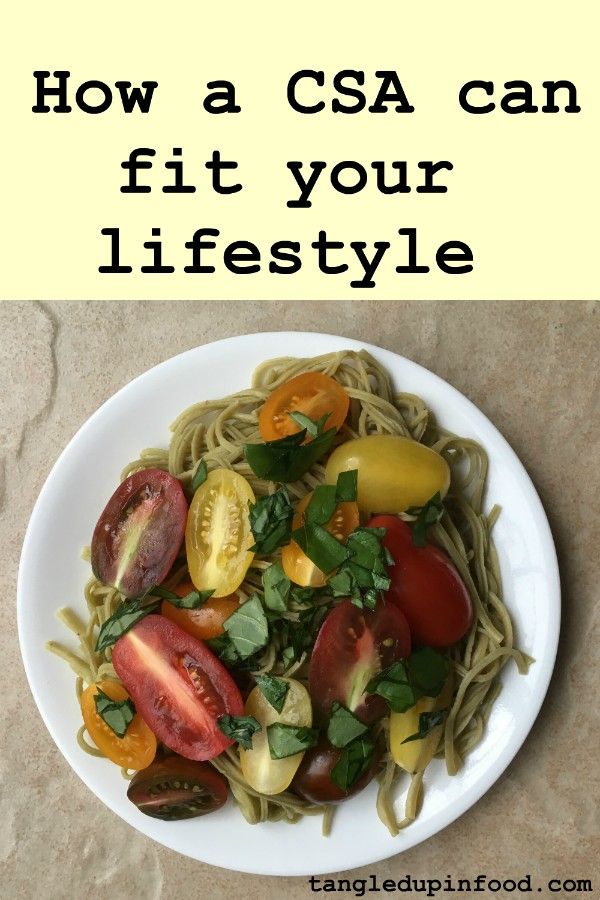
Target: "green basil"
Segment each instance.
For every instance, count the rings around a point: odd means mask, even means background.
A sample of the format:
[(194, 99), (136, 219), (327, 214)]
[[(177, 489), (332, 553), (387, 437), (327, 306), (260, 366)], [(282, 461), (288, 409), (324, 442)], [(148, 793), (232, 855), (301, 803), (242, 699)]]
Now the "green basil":
[(240, 746), (247, 750), (252, 749), (252, 739), (254, 734), (262, 729), (258, 721), (253, 716), (242, 716), (222, 715), (217, 720), (217, 724), (222, 733), (227, 737), (237, 741)]
[(337, 478), (336, 489), (336, 503), (347, 502), (354, 502), (357, 498), (358, 470), (357, 469), (340, 472)]
[(405, 512), (417, 517), (412, 524), (412, 536), (413, 544), (418, 547), (422, 547), (426, 546), (427, 540), (427, 532), (429, 527), (437, 523), (442, 517), (444, 510), (440, 492), (436, 492), (427, 502), (423, 507), (409, 507)]
[(313, 437), (316, 437), (322, 433), (325, 424), (331, 413), (326, 413), (318, 420), (314, 420), (299, 411), (294, 411), (287, 414), (299, 425), (301, 429), (305, 429), (308, 434)]
[(288, 725), (281, 723), (273, 723), (267, 727), (267, 733), (270, 755), (272, 759), (282, 759), (296, 754), (316, 745), (318, 740), (318, 730), (314, 728)]
[(97, 688), (97, 692), (94, 696), (94, 700), (97, 713), (114, 733), (120, 738), (124, 737), (130, 724), (135, 716), (135, 707), (131, 699), (121, 700), (123, 701), (114, 700), (99, 688)]
[(224, 621), (223, 626), (240, 658), (245, 659), (266, 645), (269, 639), (268, 624), (259, 596), (255, 594), (238, 608), (229, 618)]
[(419, 724), (418, 731), (404, 739), (402, 743), (412, 742), (410, 741), (420, 740), (427, 736), (433, 729), (442, 724), (448, 711), (447, 709), (436, 711), (421, 713), (419, 717)]
[(209, 647), (227, 667), (235, 667), (239, 665), (241, 660), (229, 636), (225, 633), (214, 638), (209, 639), (205, 642)]
[(389, 554), (383, 543), (385, 529), (359, 527), (349, 535), (345, 545), (348, 555), (339, 567), (339, 571), (329, 580), (328, 585), (335, 597), (348, 596), (355, 605), (374, 609), (380, 593), (390, 588), (391, 580), (387, 573), (387, 567), (391, 564)]
[(191, 487), (194, 494), (198, 488), (206, 481), (208, 475), (208, 471), (206, 463), (204, 460), (200, 460), (197, 466), (191, 481)]
[(294, 531), (292, 537), (304, 552), (323, 573), (328, 574), (341, 565), (348, 556), (348, 549), (324, 528), (320, 525), (306, 523)]
[(304, 514), (304, 520), (306, 524), (325, 525), (333, 517), (337, 505), (336, 494), (336, 486), (321, 484), (316, 487)]
[(142, 597), (124, 601), (112, 616), (104, 622), (100, 629), (95, 648), (96, 652), (100, 652), (115, 644), (118, 639), (126, 633), (140, 620), (158, 609), (160, 604), (160, 600), (149, 601), (147, 594)]
[(280, 439), (259, 444), (244, 444), (245, 457), (253, 472), (260, 478), (277, 482), (290, 483), (298, 480), (330, 449), (336, 434), (336, 429), (321, 432), (323, 420), (322, 418), (319, 422), (313, 423), (316, 435), (312, 441), (303, 444), (309, 430), (305, 427), (296, 433)]
[(348, 709), (336, 701), (332, 705), (330, 718), (327, 729), (327, 737), (331, 744), (338, 748), (343, 748), (357, 738), (363, 735), (369, 730), (367, 725), (362, 722)]
[(421, 696), (437, 696), (441, 691), (445, 683), (449, 669), (449, 662), (446, 656), (430, 647), (422, 647), (412, 653), (406, 662), (411, 681)]
[(289, 687), (289, 682), (266, 674), (255, 676), (256, 683), (264, 697), (277, 712), (281, 713), (283, 708)]
[(267, 556), (290, 541), (293, 513), (293, 508), (285, 487), (280, 487), (275, 493), (258, 499), (256, 503), (250, 506), (250, 525), (255, 541), (252, 551), (263, 556)]
[(210, 590), (200, 591), (194, 590), (182, 597), (173, 592), (159, 586), (155, 586), (147, 593), (151, 596), (156, 596), (165, 599), (175, 607), (183, 609), (196, 609), (202, 606), (213, 594), (215, 590)]
[(375, 745), (372, 739), (367, 736), (361, 736), (350, 743), (343, 749), (338, 761), (331, 771), (331, 779), (344, 791), (349, 791), (356, 782), (370, 766), (372, 762)]
[(277, 562), (268, 567), (263, 573), (262, 578), (265, 606), (269, 609), (275, 612), (283, 612), (287, 610), (291, 587), (291, 582), (284, 573), (281, 563)]
[(448, 659), (442, 654), (432, 648), (424, 647), (417, 650), (405, 662), (397, 661), (374, 677), (367, 685), (366, 692), (379, 694), (386, 700), (393, 711), (400, 713), (407, 711), (423, 696), (434, 697), (440, 693), (446, 680), (449, 667)]

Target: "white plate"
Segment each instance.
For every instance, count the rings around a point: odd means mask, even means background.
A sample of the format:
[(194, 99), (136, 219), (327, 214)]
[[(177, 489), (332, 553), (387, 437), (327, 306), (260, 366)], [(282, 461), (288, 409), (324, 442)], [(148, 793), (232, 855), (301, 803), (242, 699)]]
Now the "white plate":
[[(39, 496), (25, 537), (18, 580), (18, 625), (23, 658), (33, 695), (52, 737), (74, 770), (104, 803), (134, 827), (167, 847), (212, 865), (254, 873), (281, 875), (321, 874), (371, 864), (411, 847), (441, 830), (471, 806), (489, 789), (518, 751), (539, 712), (554, 666), (560, 619), (560, 589), (555, 549), (542, 505), (523, 466), (499, 432), (472, 403), (436, 375), (391, 352), (340, 337), (309, 333), (270, 333), (230, 338), (188, 351), (153, 368), (120, 390), (85, 423), (56, 462)], [(231, 803), (209, 817), (177, 822), (164, 822), (144, 816), (126, 798), (125, 784), (117, 767), (81, 752), (74, 735), (81, 721), (70, 668), (43, 649), (47, 638), (65, 640), (65, 632), (55, 618), (55, 610), (66, 603), (85, 613), (82, 590), (90, 569), (80, 558), (81, 547), (89, 542), (96, 519), (116, 485), (121, 467), (147, 446), (168, 446), (170, 423), (181, 410), (200, 399), (218, 397), (246, 387), (257, 363), (279, 355), (310, 356), (343, 348), (367, 348), (390, 372), (398, 389), (420, 394), (435, 412), (441, 424), (461, 435), (475, 438), (487, 448), (491, 460), (487, 504), (500, 503), (503, 511), (495, 531), (507, 604), (513, 616), (520, 646), (537, 660), (526, 677), (519, 676), (513, 663), (504, 669), (502, 691), (494, 706), (484, 739), (469, 756), (461, 773), (450, 778), (439, 760), (427, 770), (425, 800), (419, 819), (393, 839), (376, 816), (373, 785), (338, 809), (330, 839), (320, 837), (320, 818), (307, 818), (294, 827), (279, 822), (249, 826)]]

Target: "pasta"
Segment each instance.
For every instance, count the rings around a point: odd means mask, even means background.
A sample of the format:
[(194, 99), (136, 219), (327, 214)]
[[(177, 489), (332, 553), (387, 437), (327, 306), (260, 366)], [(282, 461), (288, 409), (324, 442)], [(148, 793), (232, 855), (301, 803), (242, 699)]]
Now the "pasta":
[[(142, 468), (161, 468), (178, 478), (188, 491), (198, 462), (203, 459), (209, 470), (219, 467), (231, 468), (248, 480), (258, 498), (273, 492), (275, 485), (257, 478), (244, 457), (243, 444), (260, 440), (257, 425), (258, 410), (273, 390), (299, 373), (322, 372), (336, 379), (350, 395), (350, 414), (335, 441), (376, 434), (402, 435), (422, 443), (443, 455), (451, 468), (451, 482), (442, 519), (431, 528), (430, 538), (447, 553), (469, 590), (475, 613), (470, 634), (450, 651), (456, 689), (436, 754), (444, 758), (449, 775), (458, 771), (470, 749), (480, 741), (494, 701), (500, 689), (499, 673), (511, 658), (524, 674), (531, 660), (516, 647), (510, 615), (503, 602), (500, 571), (491, 532), (500, 510), (496, 507), (486, 514), (483, 503), (488, 463), (485, 449), (472, 440), (458, 437), (439, 427), (422, 399), (409, 393), (396, 393), (384, 368), (366, 352), (341, 351), (310, 359), (281, 358), (265, 362), (255, 371), (251, 387), (224, 399), (199, 402), (183, 411), (171, 426), (172, 436), (168, 449), (147, 448), (123, 470), (122, 478)], [(67, 608), (58, 612), (62, 623), (79, 638), (77, 652), (51, 641), (47, 648), (65, 659), (77, 676), (78, 696), (84, 684), (117, 677), (111, 662), (111, 648), (97, 654), (95, 644), (98, 629), (115, 611), (123, 600), (121, 593), (91, 577), (85, 588), (87, 622)], [(273, 796), (260, 795), (245, 782), (236, 750), (231, 748), (210, 762), (227, 780), (234, 798), (248, 823), (281, 819), (292, 823), (305, 815), (323, 814), (324, 834), (330, 830), (333, 807), (309, 803), (288, 790)], [(394, 791), (402, 774), (389, 753), (389, 730), (384, 719), (378, 727), (387, 747), (380, 769), (377, 813), (393, 835), (417, 817), (424, 789), (422, 772), (411, 776), (402, 821), (397, 820), (393, 806)], [(278, 631), (261, 653), (256, 672), (307, 678), (307, 652), (286, 669), (280, 659), (285, 636)], [(262, 588), (262, 574), (275, 558), (255, 558), (237, 594), (244, 600)], [(318, 463), (288, 488), (291, 499), (300, 499), (324, 480), (324, 466)], [(184, 556), (176, 562), (167, 586), (173, 586), (188, 575)], [(86, 741), (82, 727), (76, 737), (85, 752), (103, 755)], [(297, 622), (302, 608), (293, 602), (283, 616)]]

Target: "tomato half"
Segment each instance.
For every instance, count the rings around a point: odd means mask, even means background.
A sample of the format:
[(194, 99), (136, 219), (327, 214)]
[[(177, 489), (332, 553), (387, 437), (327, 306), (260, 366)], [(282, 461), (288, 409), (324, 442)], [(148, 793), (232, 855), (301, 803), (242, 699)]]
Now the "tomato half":
[(307, 800), (314, 803), (339, 803), (359, 793), (373, 778), (379, 767), (383, 752), (382, 742), (377, 742), (370, 766), (351, 787), (348, 791), (344, 791), (331, 779), (331, 772), (339, 760), (343, 751), (330, 744), (326, 737), (322, 735), (317, 745), (306, 751), (292, 783), (292, 789), (298, 794)]
[[(200, 640), (207, 640), (224, 634), (223, 623), (239, 606), (239, 597), (235, 594), (222, 597), (210, 597), (203, 605), (196, 609), (182, 609), (178, 608), (165, 599), (161, 606), (161, 614), (177, 624), (194, 637)], [(183, 597), (195, 590), (192, 580), (186, 580), (172, 590), (179, 596)]]
[[(301, 586), (320, 587), (325, 585), (328, 577), (313, 563), (296, 542), (292, 540), (289, 544), (283, 547), (281, 561), (285, 573), (290, 580)], [(351, 532), (359, 526), (359, 515), (357, 503), (351, 502), (344, 502), (337, 505), (333, 516), (324, 527), (331, 534), (341, 541), (345, 541)], [(296, 507), (292, 525), (293, 529), (300, 528), (305, 520), (303, 514), (311, 499), (314, 491), (303, 497)]]
[(188, 514), (185, 536), (188, 567), (193, 584), (199, 590), (213, 589), (215, 597), (222, 597), (233, 593), (243, 580), (254, 555), (249, 549), (254, 543), (249, 517), (249, 504), (255, 502), (255, 495), (246, 479), (234, 471), (222, 468), (211, 471), (206, 480), (195, 493)]
[(411, 529), (408, 524), (394, 516), (377, 516), (370, 521), (369, 527), (386, 527), (385, 545), (396, 562), (389, 570), (392, 583), (386, 597), (403, 612), (408, 622), (414, 644), (440, 648), (448, 647), (460, 640), (469, 631), (473, 616), (472, 604), (468, 590), (449, 558), (442, 550), (430, 543), (422, 548), (413, 545)]
[(243, 714), (243, 702), (239, 691), (229, 672), (209, 649), (174, 623), (160, 615), (148, 615), (140, 621), (116, 642), (113, 649), (112, 661), (115, 669), (134, 701), (136, 708), (158, 738), (168, 747), (186, 758), (197, 760), (208, 760), (218, 755), (232, 743), (219, 729), (217, 719), (224, 714), (239, 715)]
[(93, 741), (106, 757), (119, 766), (135, 769), (142, 769), (149, 765), (155, 757), (157, 746), (156, 737), (139, 714), (135, 715), (122, 739), (117, 735), (96, 711), (95, 697), (99, 689), (113, 700), (120, 701), (129, 699), (129, 695), (123, 686), (116, 681), (107, 679), (103, 681), (89, 685), (83, 692), (80, 699), (83, 718), (88, 733)]
[(228, 794), (228, 786), (226, 780), (208, 763), (188, 760), (178, 756), (169, 756), (136, 773), (130, 783), (127, 793), (128, 798), (146, 815), (166, 821), (180, 820), (205, 815), (220, 808), (225, 804)]
[(300, 412), (316, 421), (328, 412), (329, 416), (325, 424), (325, 430), (332, 428), (339, 430), (347, 417), (350, 398), (342, 386), (332, 378), (322, 373), (312, 372), (296, 376), (274, 390), (265, 402), (259, 414), (259, 430), (264, 441), (276, 440), (298, 432), (302, 428), (290, 417), (289, 412)]
[(124, 480), (109, 500), (96, 525), (91, 542), (91, 561), (94, 575), (105, 584), (115, 587), (127, 597), (138, 596), (150, 587), (161, 583), (167, 575), (177, 555), (183, 539), (188, 506), (180, 482), (168, 473), (158, 469), (146, 469), (135, 473)]
[(366, 686), (373, 676), (399, 659), (405, 658), (410, 654), (411, 644), (409, 628), (403, 615), (394, 604), (379, 600), (374, 611), (359, 608), (349, 600), (344, 600), (328, 614), (320, 630), (313, 649), (309, 670), (309, 688), (315, 711), (324, 722), (329, 716), (332, 703), (336, 700), (344, 705), (365, 723), (370, 723), (387, 713), (387, 704), (381, 696), (365, 693)]
[(312, 714), (311, 699), (304, 685), (295, 679), (284, 679), (289, 685), (281, 713), (277, 712), (264, 696), (258, 686), (251, 691), (245, 705), (245, 714), (254, 717), (261, 724), (261, 730), (253, 735), (252, 748), (248, 750), (240, 748), (240, 763), (243, 775), (250, 786), (261, 793), (269, 795), (280, 793), (289, 786), (303, 757), (302, 752), (280, 759), (272, 759), (270, 754), (267, 729), (270, 724), (281, 723), (288, 725), (308, 727), (312, 726)]

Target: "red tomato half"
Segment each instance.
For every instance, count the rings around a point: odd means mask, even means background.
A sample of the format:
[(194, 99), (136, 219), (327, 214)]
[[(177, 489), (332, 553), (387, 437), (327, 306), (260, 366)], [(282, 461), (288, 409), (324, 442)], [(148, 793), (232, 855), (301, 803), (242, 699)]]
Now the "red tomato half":
[(388, 708), (384, 699), (376, 694), (365, 694), (366, 686), (373, 676), (397, 660), (409, 656), (411, 647), (410, 632), (404, 617), (395, 605), (379, 600), (374, 611), (359, 608), (349, 600), (344, 600), (328, 614), (320, 629), (312, 654), (309, 670), (309, 689), (315, 711), (325, 721), (329, 715), (332, 703), (336, 700), (344, 705), (365, 723), (370, 723), (385, 714)]
[(111, 662), (133, 700), (137, 711), (155, 734), (165, 745), (186, 758), (197, 760), (212, 759), (233, 743), (218, 728), (217, 719), (224, 714), (243, 715), (244, 707), (241, 695), (231, 676), (219, 660), (204, 644), (164, 617), (149, 614), (115, 643)]
[(158, 469), (147, 469), (135, 473), (124, 480), (109, 500), (94, 530), (91, 546), (91, 559), (94, 575), (105, 584), (113, 586), (129, 597), (138, 596), (150, 587), (161, 583), (167, 575), (181, 546), (185, 530), (188, 506), (180, 482), (168, 473)]
[(445, 648), (459, 641), (468, 631), (472, 622), (473, 612), (471, 600), (467, 588), (446, 554), (436, 546), (429, 544), (422, 548), (413, 545), (411, 528), (396, 516), (382, 515), (370, 519), (369, 528), (386, 527), (385, 545), (396, 562), (388, 571), (393, 583), (386, 596), (404, 613), (409, 625), (413, 643), (438, 648)]

